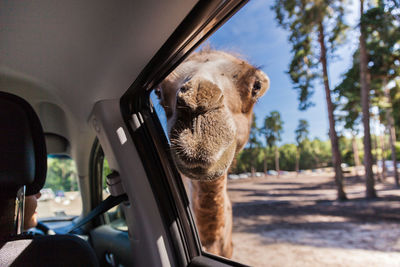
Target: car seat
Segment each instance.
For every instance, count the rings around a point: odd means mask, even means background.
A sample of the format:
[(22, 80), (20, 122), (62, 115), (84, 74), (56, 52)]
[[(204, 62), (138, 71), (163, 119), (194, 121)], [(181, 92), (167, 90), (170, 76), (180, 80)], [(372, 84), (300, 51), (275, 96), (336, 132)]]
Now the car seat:
[[(23, 214), (23, 209), (16, 209), (16, 205), (23, 208), (24, 190), (26, 195), (33, 195), (38, 193), (45, 183), (47, 167), (47, 157), (44, 134), (38, 117), (29, 103), (17, 96), (0, 91), (0, 203), (0, 266), (99, 266), (95, 253), (86, 241), (74, 235), (55, 235), (51, 236), (29, 235), (21, 233), (19, 229), (23, 223), (20, 215)], [(16, 200), (18, 194), (20, 200)]]

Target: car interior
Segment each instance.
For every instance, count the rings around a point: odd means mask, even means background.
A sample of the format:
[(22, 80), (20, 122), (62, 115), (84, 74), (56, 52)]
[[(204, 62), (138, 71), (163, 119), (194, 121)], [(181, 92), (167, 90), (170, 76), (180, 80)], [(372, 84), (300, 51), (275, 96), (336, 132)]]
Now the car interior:
[[(182, 181), (169, 153), (169, 144), (150, 97), (151, 91), (181, 62), (247, 2), (242, 0), (192, 1), (167, 0), (163, 1), (108, 1), (104, 0), (90, 1), (15, 1), (1, 0), (0, 17), (1, 32), (0, 45), (0, 112), (2, 125), (0, 185), (1, 199), (15, 199), (20, 212), (23, 208), (24, 187), (28, 196), (36, 193), (43, 187), (45, 167), (51, 159), (72, 160), (76, 169), (76, 181), (80, 193), (78, 214), (52, 213), (40, 218), (36, 229), (31, 229), (31, 236), (21, 235), (21, 225), (11, 225), (16, 235), (3, 241), (0, 250), (0, 265), (23, 266), (99, 266), (244, 266), (238, 263), (203, 251)], [(48, 189), (42, 192), (42, 197), (55, 199), (62, 206), (77, 200), (66, 192), (53, 192)], [(37, 150), (45, 144), (45, 148), (39, 156)], [(16, 250), (16, 243), (26, 242)], [(28, 245), (32, 241), (38, 242), (36, 246)], [(12, 158), (7, 151), (13, 151)], [(21, 223), (18, 215), (15, 221)]]

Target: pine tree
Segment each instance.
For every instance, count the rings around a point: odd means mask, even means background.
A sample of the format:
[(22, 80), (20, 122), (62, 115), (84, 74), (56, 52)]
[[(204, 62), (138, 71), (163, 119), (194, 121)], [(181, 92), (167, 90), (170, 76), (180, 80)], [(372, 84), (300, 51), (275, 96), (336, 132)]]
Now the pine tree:
[[(360, 81), (361, 95), (362, 115), (362, 119), (364, 131), (364, 137), (363, 141), (364, 145), (364, 165), (365, 169), (366, 191), (366, 198), (376, 198), (376, 192), (374, 186), (374, 177), (372, 168), (373, 162), (371, 150), (372, 150), (371, 142), (370, 125), (370, 113), (369, 109), (370, 105), (370, 79), (368, 67), (368, 58), (366, 45), (366, 41), (365, 24), (361, 18), (360, 29), (359, 46), (360, 54)], [(364, 0), (360, 0), (360, 16), (362, 17), (364, 13)]]
[(314, 91), (313, 84), (313, 80), (318, 77), (322, 70), (322, 78), (324, 86), (329, 120), (329, 132), (332, 148), (332, 156), (333, 166), (335, 170), (335, 180), (337, 187), (337, 195), (339, 200), (343, 200), (347, 199), (343, 185), (343, 175), (341, 167), (341, 156), (339, 150), (338, 138), (335, 127), (334, 108), (331, 98), (331, 92), (329, 84), (328, 71), (328, 57), (333, 54), (337, 46), (341, 42), (344, 33), (347, 27), (343, 22), (344, 10), (344, 4), (342, 0), (331, 1), (325, 0), (276, 0), (273, 8), (276, 13), (276, 19), (280, 26), (290, 31), (290, 35), (289, 40), (292, 45), (292, 49), (293, 57), (289, 69), (289, 74), (294, 85), (299, 92), (300, 110), (304, 110), (313, 105), (310, 98)]
[(379, 0), (376, 5), (372, 7), (362, 14), (361, 25), (364, 32), (368, 51), (365, 51), (369, 57), (368, 65), (370, 66), (369, 71), (373, 79), (379, 86), (376, 90), (375, 94), (379, 96), (377, 103), (381, 111), (381, 121), (385, 121), (389, 134), (389, 140), (394, 168), (394, 174), (396, 185), (399, 186), (399, 176), (397, 171), (396, 152), (395, 147), (396, 135), (393, 112), (393, 103), (390, 92), (389, 83), (399, 77), (400, 73), (400, 33), (399, 28), (400, 16), (400, 2), (392, 0)]
[[(393, 96), (395, 96), (399, 87), (395, 86), (389, 90), (388, 83), (395, 80), (400, 74), (400, 68), (399, 64), (400, 56), (400, 31), (398, 31), (396, 14), (398, 14), (399, 7), (395, 5), (391, 0), (385, 1), (379, 1), (376, 7), (372, 7), (365, 12), (362, 17), (362, 22), (364, 30), (365, 47), (367, 56), (367, 73), (362, 76), (367, 78), (369, 90), (367, 90), (370, 95), (370, 100), (367, 94), (364, 95), (366, 99), (371, 101), (371, 105), (375, 106), (379, 108), (380, 116), (379, 120), (385, 124), (389, 131), (389, 136), (392, 153), (392, 159), (396, 167), (395, 135), (394, 118), (397, 113), (393, 113)], [(357, 130), (354, 126), (358, 125), (361, 117), (362, 108), (361, 101), (361, 84), (360, 80), (361, 72), (361, 65), (360, 48), (353, 54), (353, 65), (343, 76), (343, 81), (335, 89), (339, 96), (339, 102), (341, 106), (341, 110), (345, 112), (345, 116), (342, 117), (345, 123), (344, 127), (353, 131)], [(371, 167), (367, 167), (370, 171), (367, 175), (370, 179), (366, 179), (367, 187), (367, 197), (374, 197), (374, 191), (371, 177)], [(398, 186), (398, 174), (395, 170), (395, 181)]]
[(275, 169), (278, 173), (278, 175), (280, 170), (279, 165), (279, 152), (277, 144), (277, 142), (281, 141), (281, 135), (283, 131), (283, 122), (281, 119), (280, 113), (277, 111), (273, 111), (270, 113), (271, 114), (266, 116), (264, 121), (264, 125), (261, 131), (265, 136), (267, 145), (272, 149), (273, 148), (274, 148), (275, 160)]
[(258, 151), (261, 146), (261, 142), (258, 139), (259, 132), (260, 130), (257, 126), (255, 113), (253, 113), (251, 126), (249, 138), (247, 145), (250, 150), (251, 158), (251, 172), (253, 177), (255, 173), (257, 155), (259, 151)]
[(296, 172), (299, 173), (299, 163), (300, 155), (304, 140), (305, 141), (306, 140), (309, 133), (309, 125), (307, 121), (303, 119), (301, 119), (300, 118), (299, 123), (295, 131), (295, 136), (297, 145), (296, 158)]

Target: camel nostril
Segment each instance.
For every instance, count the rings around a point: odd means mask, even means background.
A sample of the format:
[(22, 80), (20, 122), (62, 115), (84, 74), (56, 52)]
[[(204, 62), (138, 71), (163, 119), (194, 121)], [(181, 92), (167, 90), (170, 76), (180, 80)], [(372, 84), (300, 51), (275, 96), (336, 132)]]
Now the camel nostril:
[(189, 87), (187, 86), (182, 86), (179, 91), (183, 93), (187, 92), (189, 89)]
[(185, 104), (185, 103), (182, 98), (178, 97), (176, 100), (176, 105), (179, 106), (184, 106)]
[(177, 107), (186, 107), (187, 106), (184, 100), (180, 97), (178, 97), (177, 100)]

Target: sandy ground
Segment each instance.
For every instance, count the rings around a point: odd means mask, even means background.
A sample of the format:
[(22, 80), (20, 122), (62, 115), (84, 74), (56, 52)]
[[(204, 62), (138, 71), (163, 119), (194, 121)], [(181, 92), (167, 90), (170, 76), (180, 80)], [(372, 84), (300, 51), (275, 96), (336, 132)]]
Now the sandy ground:
[[(380, 199), (373, 201), (364, 200), (365, 188), (363, 179), (348, 176), (345, 181), (346, 185), (345, 189), (350, 200), (345, 202), (336, 201), (336, 190), (333, 180), (333, 174), (318, 174), (310, 173), (298, 176), (290, 175), (278, 177), (263, 177), (229, 181), (228, 186), (229, 194), (233, 204), (234, 222), (234, 231), (233, 235), (234, 249), (233, 259), (251, 266), (302, 266), (347, 266), (351, 267), (388, 266), (400, 266), (400, 190), (394, 187), (392, 177), (388, 178), (385, 183), (377, 183), (376, 187)], [(57, 213), (64, 212), (68, 215), (79, 215), (81, 210), (81, 200), (78, 192), (65, 192), (65, 198), (39, 202), (38, 213), (41, 217), (51, 217)]]
[(385, 183), (377, 183), (376, 188), (379, 196), (378, 200), (370, 201), (364, 200), (365, 188), (363, 179), (352, 177), (347, 177), (345, 183), (349, 201), (341, 202), (336, 201), (336, 191), (332, 174), (308, 174), (299, 176), (267, 177), (229, 181), (229, 194), (233, 203), (234, 223), (234, 232), (233, 236), (234, 248), (234, 260), (253, 266), (400, 266), (400, 191), (393, 186), (393, 178), (389, 177)]

